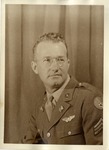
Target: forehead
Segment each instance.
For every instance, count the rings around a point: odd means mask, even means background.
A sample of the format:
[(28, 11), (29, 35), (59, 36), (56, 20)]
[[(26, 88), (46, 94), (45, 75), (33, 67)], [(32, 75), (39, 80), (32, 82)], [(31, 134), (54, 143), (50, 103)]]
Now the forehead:
[(40, 42), (37, 46), (37, 50), (36, 48), (37, 55), (50, 55), (48, 56), (53, 55), (57, 55), (55, 54), (60, 55), (66, 55), (67, 51), (65, 44), (62, 42), (58, 42), (46, 41), (42, 41), (44, 42)]

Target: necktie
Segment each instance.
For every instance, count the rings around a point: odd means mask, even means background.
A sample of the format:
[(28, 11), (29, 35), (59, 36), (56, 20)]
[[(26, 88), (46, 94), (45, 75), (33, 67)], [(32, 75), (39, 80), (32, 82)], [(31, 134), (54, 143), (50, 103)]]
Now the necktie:
[(53, 107), (54, 107), (52, 102), (53, 102), (54, 97), (52, 96), (50, 96), (47, 101), (45, 105), (45, 109), (49, 120), (50, 122), (52, 111), (53, 111)]

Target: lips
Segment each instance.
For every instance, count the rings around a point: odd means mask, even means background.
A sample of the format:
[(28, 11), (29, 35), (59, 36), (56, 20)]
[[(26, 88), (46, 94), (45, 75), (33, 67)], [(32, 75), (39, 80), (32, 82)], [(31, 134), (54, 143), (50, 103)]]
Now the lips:
[(48, 76), (50, 77), (60, 77), (62, 75), (60, 74), (54, 74), (52, 75)]

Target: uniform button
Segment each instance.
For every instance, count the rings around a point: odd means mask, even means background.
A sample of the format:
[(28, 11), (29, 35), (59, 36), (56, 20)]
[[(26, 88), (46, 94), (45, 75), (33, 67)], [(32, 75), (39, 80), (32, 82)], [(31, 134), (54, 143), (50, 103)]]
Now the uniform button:
[(51, 134), (48, 132), (47, 135), (47, 137), (50, 137)]
[(83, 86), (82, 85), (82, 83), (79, 83), (79, 87)]
[(68, 98), (69, 97), (69, 93), (65, 94), (65, 97)]
[(40, 129), (38, 129), (38, 132), (40, 132)]
[(69, 130), (68, 135), (71, 135), (71, 131), (70, 132)]

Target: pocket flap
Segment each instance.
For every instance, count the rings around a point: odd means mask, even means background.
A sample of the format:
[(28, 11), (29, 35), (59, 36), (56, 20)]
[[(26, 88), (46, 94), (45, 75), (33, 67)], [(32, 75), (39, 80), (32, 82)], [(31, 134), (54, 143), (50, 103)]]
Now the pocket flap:
[(67, 126), (66, 128), (65, 126), (63, 130), (58, 133), (60, 134), (59, 137), (62, 138), (68, 136), (72, 136), (77, 134), (82, 133), (82, 128), (81, 127), (71, 128)]

